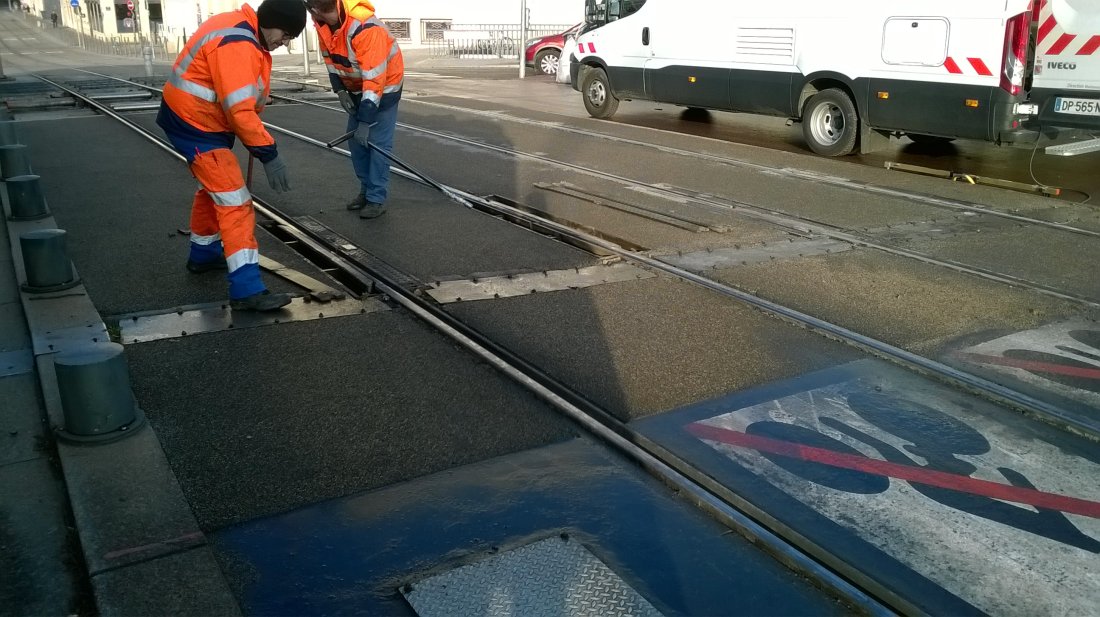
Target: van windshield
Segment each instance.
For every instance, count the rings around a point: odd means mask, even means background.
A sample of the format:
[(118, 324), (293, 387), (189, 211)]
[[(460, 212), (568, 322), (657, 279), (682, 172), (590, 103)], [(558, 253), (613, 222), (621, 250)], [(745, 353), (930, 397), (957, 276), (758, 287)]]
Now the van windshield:
[(586, 29), (592, 29), (633, 14), (643, 6), (646, 0), (586, 0)]

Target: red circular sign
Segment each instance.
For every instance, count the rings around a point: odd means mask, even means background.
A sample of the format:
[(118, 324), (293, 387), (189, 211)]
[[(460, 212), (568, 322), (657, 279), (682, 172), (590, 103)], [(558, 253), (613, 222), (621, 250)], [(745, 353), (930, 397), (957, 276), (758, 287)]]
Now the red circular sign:
[(127, 0), (127, 1), (126, 5), (128, 9), (132, 11), (134, 8), (134, 4), (133, 0)]

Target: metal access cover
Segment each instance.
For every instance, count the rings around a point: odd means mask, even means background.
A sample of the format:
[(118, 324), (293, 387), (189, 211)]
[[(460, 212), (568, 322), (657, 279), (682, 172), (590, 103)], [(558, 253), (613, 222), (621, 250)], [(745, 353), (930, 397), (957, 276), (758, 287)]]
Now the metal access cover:
[(160, 314), (137, 314), (118, 317), (121, 344), (133, 344), (227, 330), (259, 327), (297, 321), (304, 321), (346, 316), (388, 310), (385, 304), (373, 297), (364, 300), (348, 299), (325, 303), (307, 302), (300, 298), (296, 298), (282, 310), (263, 313), (242, 312), (236, 313), (223, 303)]
[(420, 617), (459, 617), (614, 616), (657, 616), (662, 614), (583, 546), (569, 538), (553, 537), (472, 564), (466, 565), (401, 588), (402, 594)]
[(619, 263), (608, 266), (596, 266), (574, 269), (539, 272), (465, 280), (444, 281), (433, 284), (426, 292), (440, 304), (519, 296), (539, 292), (549, 292), (590, 287), (605, 284), (650, 278), (656, 275), (648, 271), (626, 264)]

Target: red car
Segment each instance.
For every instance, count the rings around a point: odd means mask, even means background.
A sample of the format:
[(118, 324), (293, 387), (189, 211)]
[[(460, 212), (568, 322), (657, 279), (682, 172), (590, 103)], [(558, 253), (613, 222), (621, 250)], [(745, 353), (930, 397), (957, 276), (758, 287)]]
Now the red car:
[(533, 67), (536, 74), (544, 74), (553, 75), (557, 72), (559, 60), (564, 44), (565, 37), (569, 35), (576, 36), (583, 23), (576, 25), (561, 33), (528, 40), (526, 44), (525, 55), (526, 65)]

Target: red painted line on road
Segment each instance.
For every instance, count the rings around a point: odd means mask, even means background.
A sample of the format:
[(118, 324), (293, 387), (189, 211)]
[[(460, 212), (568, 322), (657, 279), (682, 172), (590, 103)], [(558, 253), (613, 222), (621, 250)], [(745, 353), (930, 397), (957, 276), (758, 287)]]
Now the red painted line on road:
[(1033, 361), (978, 354), (961, 353), (957, 355), (962, 359), (973, 363), (1002, 366), (1038, 372), (1090, 379), (1100, 379), (1100, 369), (1070, 366), (1037, 361)]
[(1095, 518), (1100, 518), (1100, 502), (1085, 500), (948, 473), (873, 459), (860, 455), (852, 455), (786, 441), (778, 440), (693, 422), (685, 427), (687, 431), (699, 438), (810, 462), (963, 492), (985, 497)]
[(952, 74), (961, 74), (962, 70), (951, 57), (947, 57), (944, 63), (945, 68)]
[(976, 70), (979, 75), (986, 76), (992, 76), (992, 73), (982, 59), (978, 58), (967, 58), (972, 67)]
[(136, 547), (109, 552), (104, 555), (104, 559), (111, 560), (139, 553), (143, 553), (153, 551), (161, 552), (169, 548), (176, 548), (203, 543), (205, 540), (202, 532), (194, 532), (176, 538)]

